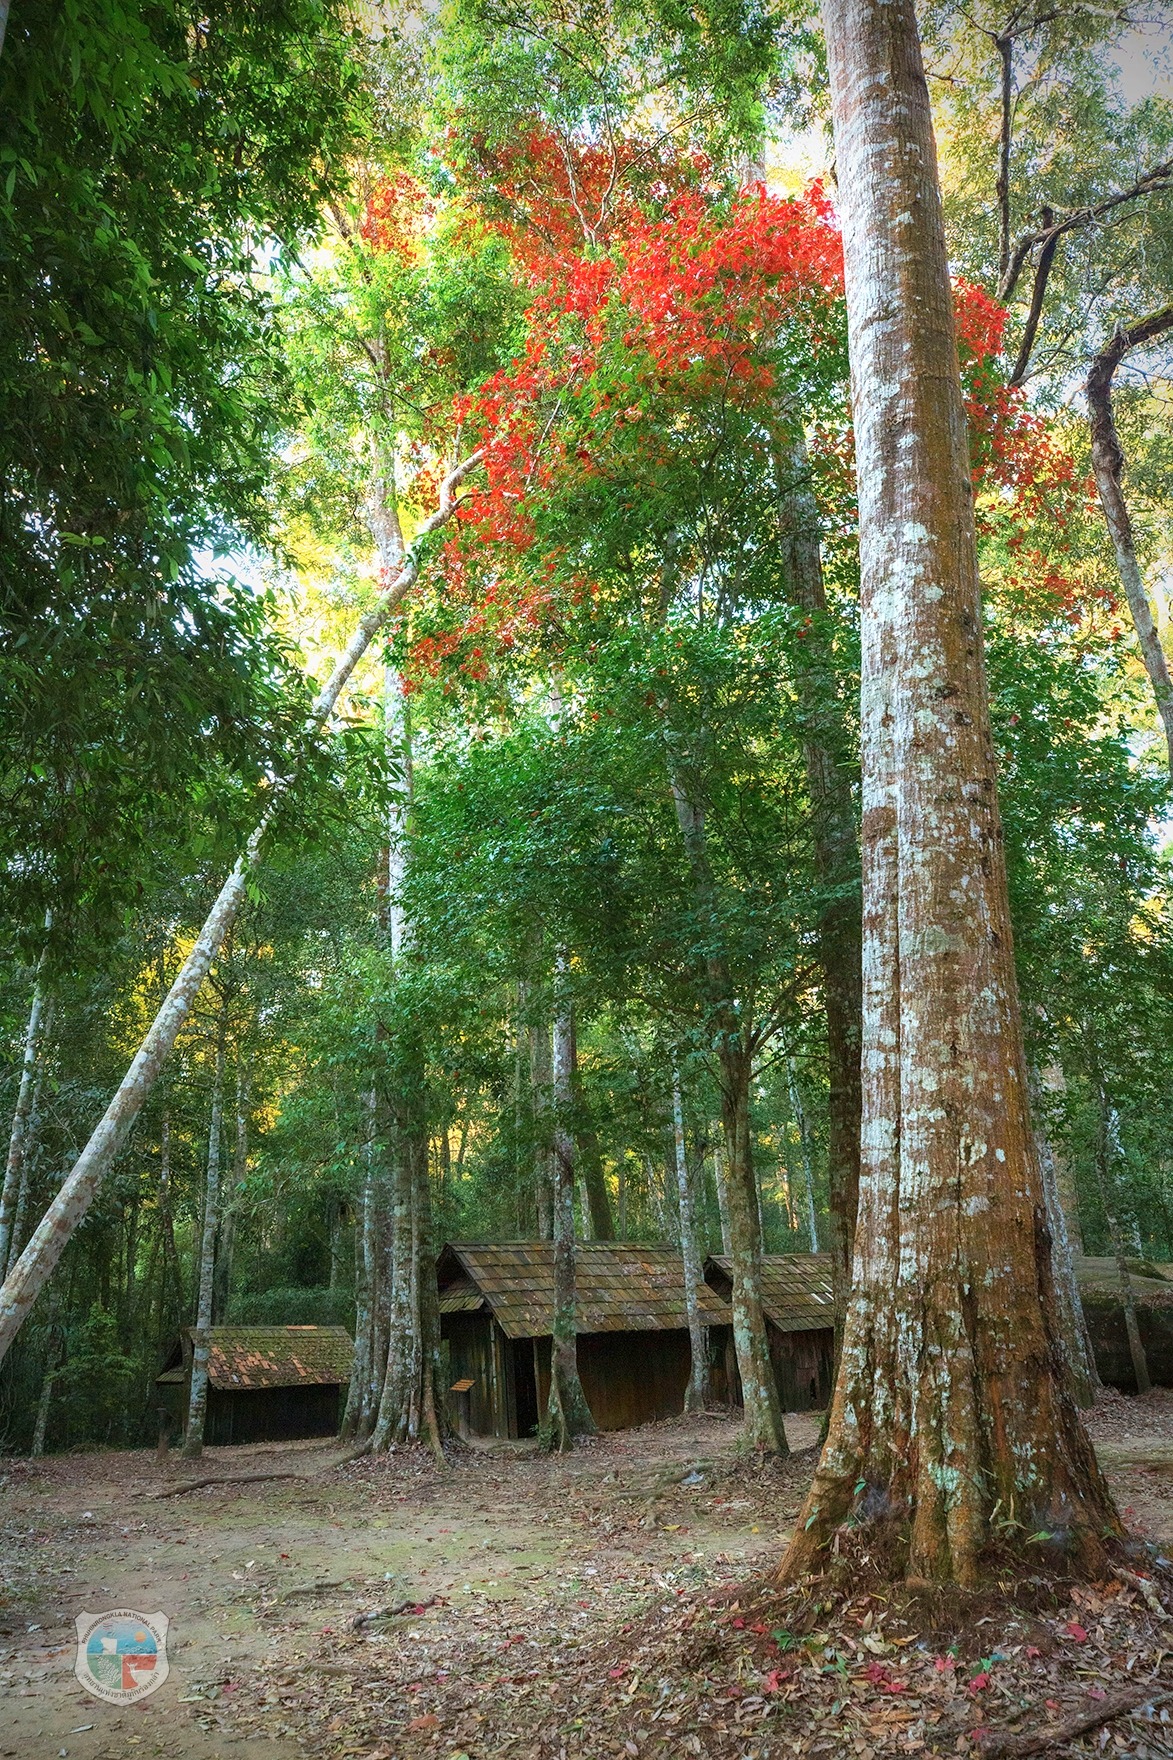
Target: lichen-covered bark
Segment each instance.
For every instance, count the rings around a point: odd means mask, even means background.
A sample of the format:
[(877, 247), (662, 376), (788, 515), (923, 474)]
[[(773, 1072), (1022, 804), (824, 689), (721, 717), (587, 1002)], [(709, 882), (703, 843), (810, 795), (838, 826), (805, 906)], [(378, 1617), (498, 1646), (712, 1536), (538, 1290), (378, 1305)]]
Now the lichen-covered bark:
[(1078, 1566), (1102, 1565), (1102, 1538), (1119, 1524), (1069, 1387), (1055, 1299), (1045, 1201), (1031, 1132), (987, 700), (970, 476), (933, 136), (912, 0), (822, 0), (831, 76), (846, 278), (860, 509), (863, 793), (863, 1096), (861, 1178), (853, 1279), (827, 1442), (781, 1572), (790, 1581), (814, 1568), (844, 1517), (889, 1517), (908, 1578), (974, 1582), (993, 1543), (1039, 1558), (1030, 1537), (1047, 1531)]
[(681, 1247), (685, 1286), (685, 1300), (690, 1342), (690, 1376), (685, 1397), (685, 1410), (690, 1411), (704, 1410), (708, 1398), (708, 1334), (700, 1315), (699, 1291), (703, 1281), (702, 1256), (697, 1235), (693, 1199), (691, 1170), (688, 1161), (679, 1073), (674, 1068), (672, 1090), (674, 1141)]
[[(272, 786), (269, 805), (222, 888), (190, 952), (114, 1096), (48, 1210), (0, 1290), (0, 1358), (2, 1362), (27, 1315), (119, 1153), (187, 1019), (213, 961), (245, 901), (249, 876), (259, 860), (262, 842), (279, 798), (294, 784), (296, 767)], [(419, 543), (453, 517), (457, 488), (481, 460), (476, 451), (448, 474), (441, 486), (438, 507), (418, 529), (412, 549), (361, 621), (311, 711), (306, 732), (313, 735), (326, 723), (360, 659), (418, 578), (420, 559)]]

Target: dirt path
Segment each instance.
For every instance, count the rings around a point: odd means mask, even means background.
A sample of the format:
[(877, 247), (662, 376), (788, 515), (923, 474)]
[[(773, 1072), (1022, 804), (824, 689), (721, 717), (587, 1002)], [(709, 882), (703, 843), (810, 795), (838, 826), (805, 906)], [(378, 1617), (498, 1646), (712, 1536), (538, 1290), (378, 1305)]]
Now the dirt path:
[[(797, 1454), (781, 1468), (743, 1462), (735, 1423), (707, 1417), (603, 1437), (561, 1462), (520, 1448), (468, 1453), (443, 1474), (417, 1453), (340, 1465), (339, 1450), (319, 1444), (206, 1451), (206, 1473), (295, 1472), (296, 1478), (210, 1487), (156, 1502), (158, 1489), (188, 1475), (177, 1461), (162, 1473), (151, 1454), (98, 1454), (6, 1463), (0, 1470), (3, 1528), (0, 1537), (0, 1755), (15, 1760), (124, 1760), (132, 1754), (190, 1760), (292, 1760), (308, 1753), (379, 1760), (431, 1752), (447, 1760), (508, 1752), (497, 1737), (478, 1744), (479, 1699), (452, 1710), (460, 1679), (494, 1680), (498, 1713), (514, 1701), (521, 1740), (535, 1683), (604, 1632), (623, 1633), (646, 1613), (717, 1582), (742, 1580), (777, 1557), (813, 1465), (814, 1423), (807, 1417), (787, 1421)], [(1109, 1398), (1093, 1421), (1101, 1454), (1133, 1522), (1173, 1548), (1173, 1396), (1161, 1391), (1146, 1401)], [(86, 1694), (73, 1678), (75, 1614), (117, 1607), (168, 1613), (171, 1676), (158, 1692), (132, 1708), (114, 1708)], [(445, 1726), (426, 1706), (442, 1697)]]

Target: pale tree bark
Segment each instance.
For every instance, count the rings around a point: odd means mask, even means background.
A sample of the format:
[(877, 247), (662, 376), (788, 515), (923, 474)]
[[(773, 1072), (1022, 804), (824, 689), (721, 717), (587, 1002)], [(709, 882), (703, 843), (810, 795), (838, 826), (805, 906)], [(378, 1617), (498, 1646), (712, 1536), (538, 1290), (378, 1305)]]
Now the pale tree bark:
[(1096, 1077), (1096, 1085), (1099, 1113), (1095, 1158), (1098, 1189), (1108, 1227), (1117, 1273), (1130, 1356), (1138, 1395), (1148, 1393), (1152, 1385), (1136, 1307), (1135, 1292), (1128, 1263), (1127, 1246), (1120, 1220), (1117, 1196), (1116, 1166), (1121, 1154), (1119, 1119), (1116, 1110), (1109, 1101), (1101, 1079)]
[[(811, 812), (816, 874), (827, 899), (818, 921), (818, 954), (822, 971), (827, 1038), (828, 1108), (828, 1177), (833, 1279), (837, 1324), (841, 1331), (850, 1284), (860, 1167), (862, 989), (859, 843), (850, 771), (851, 741), (837, 680), (838, 671), (822, 566), (819, 519), (805, 437), (800, 426), (780, 449), (777, 466), (784, 522), (783, 564), (793, 599), (808, 617), (797, 681), (803, 724), (803, 750)], [(807, 1188), (811, 1190), (807, 1156)]]
[(183, 1447), (184, 1459), (197, 1459), (202, 1453), (207, 1404), (210, 1331), (212, 1324), (217, 1233), (219, 1224), (220, 1164), (227, 1021), (227, 1002), (221, 1006), (217, 1027), (209, 1134), (195, 1325), (193, 1329), (189, 1403)]
[(713, 1169), (722, 1242), (722, 1255), (728, 1257), (731, 1252), (731, 1238), (727, 1184), (725, 1168), (721, 1148), (718, 1143), (713, 1150)]
[(355, 1305), (356, 1309), (354, 1351), (346, 1404), (340, 1432), (342, 1439), (347, 1441), (368, 1433), (371, 1427), (369, 1393), (372, 1361), (373, 1301), (370, 1242), (373, 1231), (371, 1215), (374, 1201), (372, 1168), (373, 1140), (367, 1139), (367, 1160), (354, 1227)]
[[(175, 1239), (171, 1184), (171, 1124), (169, 1110), (165, 1109), (161, 1123), (160, 1142), (160, 1170), (158, 1195), (165, 1275), (168, 1270), (171, 1276), (175, 1315), (178, 1320), (184, 1312), (185, 1302), (182, 1273)], [(161, 1307), (165, 1308), (165, 1295)]]
[(24, 1041), (20, 1078), (11, 1126), (4, 1178), (0, 1193), (0, 1272), (5, 1271), (9, 1263), (14, 1236), (13, 1226), (21, 1180), (26, 1161), (26, 1147), (33, 1104), (42, 1029), (46, 1010), (45, 965), (47, 954), (43, 950), (37, 964)]
[(1101, 504), (1133, 620), (1143, 661), (1151, 685), (1165, 735), (1169, 768), (1173, 774), (1173, 680), (1152, 612), (1137, 553), (1132, 523), (1123, 483), (1124, 458), (1114, 418), (1111, 396), (1112, 380), (1119, 363), (1127, 352), (1173, 328), (1173, 306), (1167, 306), (1128, 328), (1118, 327), (1110, 343), (1094, 360), (1086, 385), (1091, 433), (1092, 464)]
[[(277, 804), (296, 779), (296, 768), (273, 785), (268, 806), (225, 884), (117, 1092), (0, 1292), (0, 1362), (4, 1358), (27, 1315), (121, 1149), (189, 1014), (213, 961), (245, 901), (249, 876), (259, 860), (262, 842)], [(456, 490), (481, 460), (478, 451), (455, 467), (442, 482), (437, 510), (423, 523), (398, 573), (388, 579), (377, 601), (363, 617), (310, 714), (307, 732), (314, 735), (327, 722), (346, 684), (374, 638), (417, 579), (422, 559), (419, 543), (450, 520), (456, 503)]]
[(1076, 1275), (1066, 1207), (1063, 1201), (1059, 1165), (1046, 1124), (1042, 1100), (1042, 1080), (1032, 1068), (1029, 1078), (1035, 1144), (1046, 1202), (1057, 1310), (1060, 1316), (1063, 1344), (1076, 1400), (1084, 1409), (1092, 1406), (1101, 1384), (1088, 1331)]
[[(816, 1254), (819, 1250), (819, 1245), (812, 1162), (804, 1107), (798, 1084), (793, 1057), (786, 1058), (788, 1095), (798, 1137), (803, 1173), (810, 1251)], [(854, 1215), (851, 1219), (851, 1232), (854, 1233)], [(836, 1308), (837, 1316), (841, 1310), (838, 1302)], [(846, 1297), (844, 1293), (844, 1312)]]
[(699, 1293), (703, 1282), (702, 1261), (695, 1222), (691, 1172), (688, 1159), (679, 1071), (674, 1067), (672, 1073), (672, 1099), (676, 1174), (687, 1321), (690, 1339), (690, 1376), (685, 1395), (685, 1411), (702, 1411), (708, 1402), (708, 1332), (701, 1319)]
[(530, 1022), (529, 1030), (530, 1079), (534, 1124), (535, 1157), (534, 1164), (534, 1189), (538, 1236), (544, 1240), (553, 1239), (553, 1194), (555, 1182), (552, 1104), (552, 1045), (549, 1019), (543, 1014), (542, 1018)]
[(727, 1195), (732, 1291), (733, 1334), (742, 1394), (746, 1440), (757, 1451), (784, 1456), (790, 1452), (771, 1358), (761, 1294), (762, 1228), (759, 1185), (753, 1163), (750, 1106), (753, 1048), (749, 1027), (736, 1007), (729, 965), (716, 942), (717, 907), (706, 837), (704, 811), (692, 797), (679, 771), (672, 771), (671, 784), (676, 814), (691, 874), (699, 915), (713, 925), (712, 946), (703, 958), (703, 977), (719, 1069), (723, 1132), (728, 1165)]
[(231, 1187), (222, 1214), (219, 1246), (216, 1255), (213, 1304), (213, 1324), (220, 1324), (225, 1320), (231, 1295), (234, 1267), (238, 1210), (247, 1176), (248, 1150), (249, 1082), (247, 1061), (240, 1054), (236, 1076), (234, 1123), (234, 1150)]
[(554, 1158), (553, 1216), (554, 1240), (554, 1310), (551, 1342), (549, 1398), (543, 1434), (548, 1447), (561, 1452), (571, 1448), (576, 1437), (596, 1430), (582, 1387), (577, 1366), (575, 1225), (574, 1221), (575, 1149), (570, 1130), (573, 1102), (574, 1029), (571, 997), (567, 992), (568, 959), (560, 948), (556, 955), (555, 1002), (553, 1042)]
[(1060, 1536), (1075, 1568), (1103, 1570), (1105, 1540), (1120, 1524), (1070, 1390), (1053, 1287), (1045, 1201), (1031, 1130), (988, 707), (970, 470), (933, 134), (913, 0), (821, 0), (830, 69), (845, 268), (858, 480), (861, 563), (864, 992), (862, 1165), (853, 1280), (827, 1441), (780, 1573), (789, 1582), (816, 1569), (845, 1519), (890, 1521), (893, 1567), (914, 1580), (975, 1582), (995, 1541), (1037, 1564), (1032, 1535)]

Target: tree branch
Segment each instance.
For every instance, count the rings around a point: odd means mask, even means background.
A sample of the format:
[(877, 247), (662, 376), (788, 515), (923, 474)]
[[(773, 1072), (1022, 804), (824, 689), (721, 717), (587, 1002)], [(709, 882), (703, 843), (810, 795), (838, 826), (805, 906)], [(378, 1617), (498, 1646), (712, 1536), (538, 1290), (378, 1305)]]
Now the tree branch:
[(1037, 246), (1046, 244), (1049, 239), (1090, 224), (1117, 207), (1146, 195), (1160, 192), (1173, 186), (1173, 159), (1163, 162), (1144, 173), (1130, 186), (1084, 208), (1075, 210), (1058, 222), (1045, 223), (1043, 227), (1022, 237), (1015, 246), (1006, 270), (999, 283), (998, 296), (1004, 303), (1012, 297), (1027, 261)]

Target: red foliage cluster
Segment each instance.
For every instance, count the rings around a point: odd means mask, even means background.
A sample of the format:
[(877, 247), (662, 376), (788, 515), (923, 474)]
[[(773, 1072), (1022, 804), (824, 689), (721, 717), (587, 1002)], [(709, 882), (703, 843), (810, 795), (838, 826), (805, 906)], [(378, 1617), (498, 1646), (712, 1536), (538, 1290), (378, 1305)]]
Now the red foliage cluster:
[(400, 258), (406, 262), (413, 261), (418, 254), (421, 236), (433, 217), (434, 209), (423, 186), (408, 172), (401, 170), (379, 183), (368, 199), (360, 225), (361, 236), (373, 250)]

